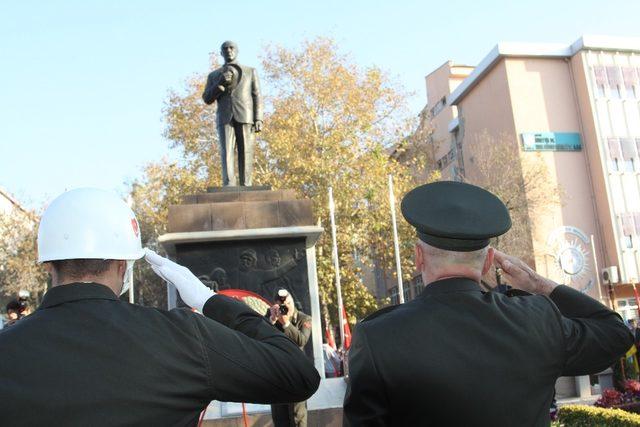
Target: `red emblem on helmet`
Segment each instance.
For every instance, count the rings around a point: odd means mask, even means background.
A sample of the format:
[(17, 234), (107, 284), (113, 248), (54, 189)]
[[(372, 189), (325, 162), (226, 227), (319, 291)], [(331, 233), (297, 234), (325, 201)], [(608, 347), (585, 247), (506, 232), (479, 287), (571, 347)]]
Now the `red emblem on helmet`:
[(139, 228), (137, 220), (134, 218), (131, 219), (131, 223), (135, 236), (138, 237), (139, 235)]

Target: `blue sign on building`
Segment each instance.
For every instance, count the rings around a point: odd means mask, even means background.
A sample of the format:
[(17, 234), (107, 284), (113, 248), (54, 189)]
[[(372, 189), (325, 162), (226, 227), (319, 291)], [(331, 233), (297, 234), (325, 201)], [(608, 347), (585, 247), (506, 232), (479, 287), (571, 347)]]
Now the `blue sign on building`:
[(571, 132), (529, 132), (521, 134), (523, 147), (523, 151), (581, 151), (582, 146), (580, 134)]

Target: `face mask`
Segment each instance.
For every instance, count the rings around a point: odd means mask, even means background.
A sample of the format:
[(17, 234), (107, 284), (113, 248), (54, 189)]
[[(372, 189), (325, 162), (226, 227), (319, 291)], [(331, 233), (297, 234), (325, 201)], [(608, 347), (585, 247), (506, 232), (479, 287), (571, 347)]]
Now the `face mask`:
[(136, 260), (126, 260), (126, 269), (125, 274), (123, 280), (123, 286), (120, 295), (122, 295), (128, 291), (133, 281), (133, 268), (135, 261)]

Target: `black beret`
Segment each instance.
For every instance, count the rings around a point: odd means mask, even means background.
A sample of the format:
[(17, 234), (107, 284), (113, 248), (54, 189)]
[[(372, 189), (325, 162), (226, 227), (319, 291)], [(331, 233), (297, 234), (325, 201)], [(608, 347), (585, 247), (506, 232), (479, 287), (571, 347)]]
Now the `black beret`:
[(451, 181), (441, 181), (420, 186), (407, 193), (401, 202), (401, 209), (404, 217), (411, 225), (415, 227), (419, 238), (426, 243), (437, 248), (452, 251), (467, 252), (481, 249), (487, 246), (491, 237), (502, 235), (510, 229), (511, 221), (507, 208), (495, 195), (479, 187), (466, 183)]

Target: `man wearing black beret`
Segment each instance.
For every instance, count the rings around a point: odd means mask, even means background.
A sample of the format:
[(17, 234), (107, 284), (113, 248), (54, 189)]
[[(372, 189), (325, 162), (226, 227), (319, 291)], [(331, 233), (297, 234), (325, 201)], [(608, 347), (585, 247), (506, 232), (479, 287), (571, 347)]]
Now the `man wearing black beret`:
[[(403, 199), (402, 212), (406, 220), (416, 228), (418, 239), (415, 248), (416, 265), (426, 286), (421, 295), (409, 303), (386, 308), (368, 317), (356, 327), (349, 356), (350, 380), (344, 404), (344, 425), (349, 426), (542, 426), (549, 425), (549, 410), (557, 377), (583, 375), (602, 371), (633, 345), (633, 338), (617, 314), (591, 298), (571, 288), (541, 277), (521, 261), (490, 248), (488, 239), (506, 233), (512, 224), (507, 209), (496, 196), (478, 187), (464, 183), (444, 181), (421, 186), (409, 192)], [(512, 297), (496, 292), (483, 292), (480, 281), (494, 263), (504, 271), (503, 276), (512, 287), (532, 294)]]

